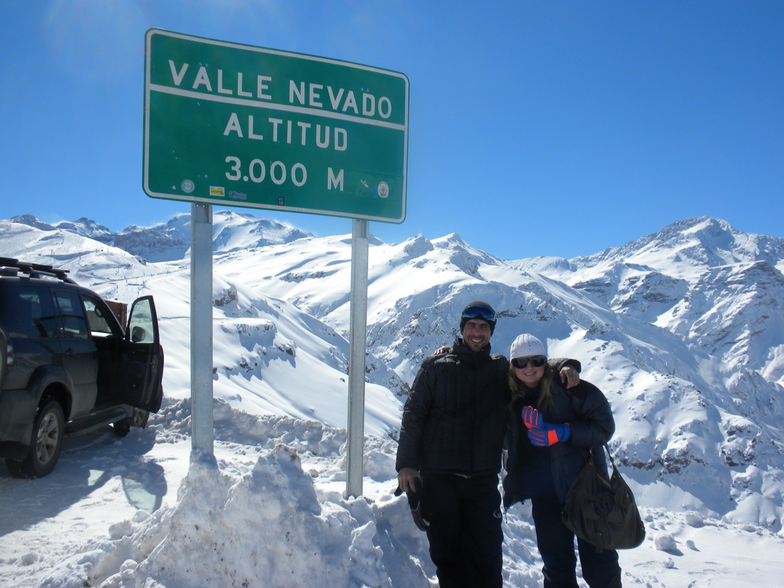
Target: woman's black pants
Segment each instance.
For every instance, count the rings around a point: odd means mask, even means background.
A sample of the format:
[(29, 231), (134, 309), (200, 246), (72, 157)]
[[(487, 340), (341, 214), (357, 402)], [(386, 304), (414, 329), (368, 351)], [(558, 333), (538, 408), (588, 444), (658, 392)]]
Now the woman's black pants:
[[(538, 548), (543, 561), (544, 588), (578, 588), (576, 577), (576, 557), (574, 544), (575, 536), (563, 523), (561, 517), (562, 507), (556, 497), (533, 497), (532, 502), (532, 513), (535, 525)], [(621, 571), (618, 561), (617, 551), (605, 549), (597, 553), (595, 546), (577, 537), (577, 543), (582, 569), (583, 578), (591, 588), (621, 588)]]

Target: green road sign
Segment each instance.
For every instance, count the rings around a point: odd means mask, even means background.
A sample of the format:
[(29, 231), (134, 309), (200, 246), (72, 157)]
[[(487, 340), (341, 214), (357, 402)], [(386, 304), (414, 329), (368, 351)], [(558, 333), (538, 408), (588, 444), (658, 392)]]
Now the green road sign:
[(405, 219), (408, 133), (408, 78), (400, 73), (324, 58), (189, 36), (152, 28), (146, 35), (143, 182), (144, 191), (151, 197), (210, 204), (324, 214), (399, 223)]

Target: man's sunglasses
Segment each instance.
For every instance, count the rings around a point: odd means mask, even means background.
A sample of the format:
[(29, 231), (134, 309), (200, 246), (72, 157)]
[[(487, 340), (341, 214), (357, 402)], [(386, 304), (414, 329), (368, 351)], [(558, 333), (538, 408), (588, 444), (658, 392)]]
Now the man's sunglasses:
[(530, 363), (534, 368), (538, 368), (544, 366), (547, 362), (547, 358), (544, 356), (533, 356), (531, 357), (515, 358), (511, 360), (512, 367), (519, 369), (523, 369)]
[(480, 318), (489, 322), (496, 322), (496, 314), (494, 310), (486, 306), (470, 306), (465, 308), (461, 318), (466, 319), (471, 319)]

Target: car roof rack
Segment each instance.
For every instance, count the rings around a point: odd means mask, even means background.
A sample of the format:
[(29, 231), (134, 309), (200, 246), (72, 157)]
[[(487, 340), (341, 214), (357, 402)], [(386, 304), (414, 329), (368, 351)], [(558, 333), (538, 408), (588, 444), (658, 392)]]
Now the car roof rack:
[(22, 262), (14, 258), (0, 257), (0, 269), (11, 268), (14, 272), (14, 276), (21, 272), (28, 275), (33, 278), (37, 278), (45, 276), (56, 278), (64, 282), (72, 284), (77, 284), (67, 276), (69, 270), (63, 269), (57, 269), (50, 265)]

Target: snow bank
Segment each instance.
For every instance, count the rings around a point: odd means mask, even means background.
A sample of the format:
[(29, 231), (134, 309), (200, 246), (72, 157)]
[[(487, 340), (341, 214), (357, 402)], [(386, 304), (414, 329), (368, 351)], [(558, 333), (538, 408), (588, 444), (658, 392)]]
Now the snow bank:
[[(110, 529), (110, 540), (55, 567), (41, 585), (53, 587), (83, 586), (84, 579), (101, 588), (168, 588), (200, 586), (242, 587), (405, 586), (430, 586), (426, 537), (412, 524), (405, 498), (392, 496), (391, 473), (371, 456), (378, 452), (371, 442), (365, 458), (386, 482), (375, 498), (344, 499), (329, 470), (319, 479), (319, 458), (327, 457), (333, 466), (346, 446), (333, 447), (333, 430), (323, 429), (320, 424), (289, 418), (243, 415), (219, 404), (218, 415), (239, 417), (234, 422), (235, 433), (245, 438), (252, 430), (260, 444), (255, 464), (245, 472), (236, 472), (236, 464), (222, 464), (206, 452), (192, 451), (189, 470), (180, 487), (176, 504), (149, 515), (143, 511)], [(300, 450), (316, 469), (304, 472)], [(182, 406), (169, 407), (168, 414), (183, 414)], [(278, 442), (288, 435), (293, 445)]]

